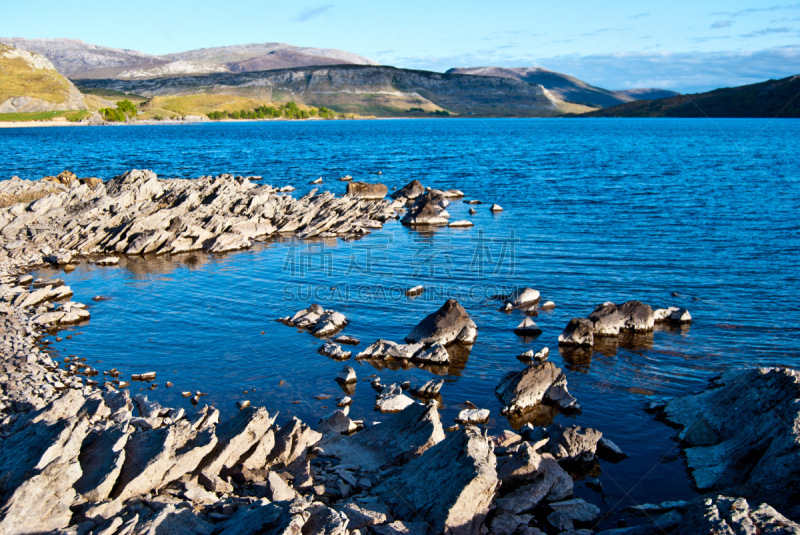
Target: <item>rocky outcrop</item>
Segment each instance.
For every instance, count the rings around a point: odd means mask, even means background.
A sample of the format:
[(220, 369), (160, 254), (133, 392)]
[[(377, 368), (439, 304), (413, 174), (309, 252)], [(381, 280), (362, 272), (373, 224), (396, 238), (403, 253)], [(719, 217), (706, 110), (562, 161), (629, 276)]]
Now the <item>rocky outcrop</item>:
[(125, 253), (130, 254), (160, 254), (193, 251), (224, 252), (251, 247), (253, 242), (282, 233), (292, 233), (301, 237), (324, 237), (366, 234), (394, 215), (386, 201), (368, 201), (349, 196), (338, 198), (328, 192), (317, 196), (314, 191), (299, 200), (280, 194), (269, 186), (257, 186), (245, 178), (226, 175), (214, 178), (160, 180), (150, 171), (131, 171), (93, 189), (75, 180), (68, 185), (49, 184), (59, 191), (31, 203), (0, 209), (0, 235), (9, 237), (28, 231), (38, 234), (46, 226), (47, 231), (39, 243), (39, 249), (47, 247), (54, 251), (65, 249), (81, 254)]
[(408, 226), (440, 226), (447, 225), (450, 216), (446, 209), (449, 204), (449, 202), (442, 192), (438, 190), (431, 190), (417, 197), (401, 220), (401, 223)]
[(474, 428), (468, 427), (463, 431), (452, 435), (432, 448), (424, 455), (408, 463), (397, 473), (374, 488), (372, 492), (392, 507), (396, 518), (403, 520), (412, 520), (418, 516), (424, 518), (435, 533), (451, 533), (455, 535), (477, 535), (494, 497), (499, 484), (495, 467), (496, 460), (489, 442)]
[(396, 199), (403, 199), (414, 200), (425, 193), (425, 189), (419, 180), (413, 180), (405, 186), (396, 191), (391, 194), (391, 198)]
[(436, 403), (425, 405), (414, 403), (409, 406), (380, 425), (371, 427), (354, 435), (346, 437), (336, 436), (326, 436), (318, 448), (322, 453), (344, 460), (357, 458), (361, 467), (368, 470), (376, 470), (384, 467), (401, 465), (419, 456), (445, 438)]
[(760, 503), (764, 501), (788, 515), (800, 498), (800, 372), (786, 368), (732, 369), (713, 382), (711, 388), (705, 392), (672, 400), (663, 407), (664, 418), (682, 428), (678, 437), (684, 448), (687, 463), (693, 479), (699, 489), (729, 492)]

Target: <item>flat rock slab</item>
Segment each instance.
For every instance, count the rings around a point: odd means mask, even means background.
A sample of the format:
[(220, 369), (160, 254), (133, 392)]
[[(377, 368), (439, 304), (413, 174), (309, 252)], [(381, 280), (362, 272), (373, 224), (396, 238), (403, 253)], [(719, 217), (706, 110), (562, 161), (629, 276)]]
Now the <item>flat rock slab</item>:
[(321, 454), (336, 457), (344, 461), (355, 459), (364, 470), (377, 470), (383, 467), (401, 465), (420, 455), (445, 438), (436, 404), (423, 405), (414, 403), (401, 412), (391, 417), (383, 423), (376, 425), (350, 436), (326, 435), (318, 446)]

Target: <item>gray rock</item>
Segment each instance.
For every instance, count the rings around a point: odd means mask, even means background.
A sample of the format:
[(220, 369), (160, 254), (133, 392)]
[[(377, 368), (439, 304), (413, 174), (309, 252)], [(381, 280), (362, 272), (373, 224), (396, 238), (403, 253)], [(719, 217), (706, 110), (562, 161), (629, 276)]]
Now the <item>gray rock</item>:
[(80, 479), (75, 483), (74, 488), (86, 502), (99, 502), (108, 498), (121, 471), (125, 457), (125, 446), (129, 437), (126, 431), (128, 425), (123, 423), (98, 431), (89, 434), (82, 445), (79, 460), (82, 472)]
[(371, 200), (383, 199), (389, 190), (386, 185), (377, 183), (375, 184), (368, 183), (351, 181), (353, 182), (348, 182), (346, 192), (347, 194)]
[(513, 371), (506, 374), (497, 385), (495, 392), (498, 398), (504, 406), (501, 412), (505, 414), (523, 412), (534, 407), (541, 402), (546, 401), (557, 404), (563, 408), (571, 407), (575, 409), (579, 408), (573, 398), (566, 393), (566, 379), (562, 372), (551, 362), (547, 361), (542, 363), (533, 364), (520, 371)]
[(736, 498), (720, 496), (714, 498), (703, 498), (696, 500), (694, 506), (690, 507), (681, 520), (676, 531), (676, 535), (723, 534), (765, 534), (800, 535), (800, 524), (793, 522), (779, 513), (770, 505), (763, 503), (756, 508), (752, 508), (744, 498)]
[(593, 334), (600, 336), (615, 336), (619, 334), (620, 330), (625, 327), (625, 319), (616, 305), (610, 301), (597, 306), (594, 310), (587, 318), (592, 322)]
[(615, 443), (606, 437), (604, 436), (597, 442), (597, 455), (602, 459), (609, 462), (616, 463), (628, 458), (628, 455)]
[(572, 318), (558, 339), (560, 346), (594, 346), (593, 324), (590, 320), (583, 318)]
[(353, 529), (359, 529), (381, 525), (394, 520), (391, 513), (386, 505), (374, 497), (360, 497), (358, 498), (352, 498), (345, 502), (335, 505), (334, 508), (345, 515), (349, 519), (348, 528)]
[(624, 303), (618, 307), (619, 314), (624, 319), (624, 328), (628, 330), (637, 331), (646, 331), (654, 329), (655, 317), (654, 312), (650, 306), (635, 300)]
[(462, 409), (454, 420), (457, 422), (463, 424), (470, 424), (474, 425), (479, 424), (484, 424), (488, 422), (490, 417), (490, 411), (487, 409)]
[(319, 424), (317, 427), (317, 431), (323, 434), (329, 433), (348, 434), (357, 430), (358, 426), (354, 421), (350, 419), (348, 415), (349, 411), (349, 407), (344, 407), (346, 408), (334, 411), (329, 417), (321, 419)]
[(415, 403), (386, 421), (350, 436), (326, 435), (318, 446), (321, 453), (327, 456), (332, 456), (343, 460), (356, 459), (363, 470), (376, 470), (389, 466), (401, 465), (420, 455), (445, 438), (436, 404), (421, 405)]
[(414, 400), (404, 394), (402, 388), (395, 384), (385, 386), (377, 397), (375, 405), (375, 410), (384, 413), (397, 413), (402, 411), (415, 403)]
[(327, 342), (319, 348), (318, 353), (321, 355), (326, 356), (332, 358), (336, 360), (346, 360), (350, 358), (352, 353), (349, 351), (344, 351), (338, 344), (331, 342)]
[(416, 395), (420, 397), (427, 398), (431, 398), (436, 397), (439, 393), (444, 383), (444, 380), (430, 380), (425, 383), (421, 386), (417, 387), (412, 387), (412, 392)]
[(282, 501), (291, 501), (297, 496), (296, 492), (286, 483), (284, 479), (279, 476), (276, 472), (270, 471), (265, 482), (265, 488), (266, 496), (271, 502)]
[(168, 504), (151, 518), (136, 528), (136, 535), (164, 535), (186, 533), (190, 533), (200, 535), (211, 535), (214, 530), (214, 526), (196, 516), (189, 508), (176, 508), (175, 505)]
[(317, 444), (322, 437), (322, 434), (315, 431), (295, 417), (283, 427), (282, 427), (275, 437), (275, 445), (267, 460), (267, 466), (271, 468), (280, 468), (289, 466), (299, 460), (304, 460), (309, 448)]
[(363, 352), (356, 354), (356, 359), (382, 359), (389, 356), (389, 350), (398, 345), (397, 343), (388, 340), (380, 339), (367, 347)]
[(700, 490), (749, 489), (741, 496), (752, 501), (769, 503), (780, 510), (789, 510), (797, 504), (795, 497), (800, 495), (800, 429), (800, 372), (786, 368), (732, 369), (718, 378), (707, 392), (675, 399), (667, 403), (664, 413), (667, 420), (683, 427), (679, 438), (684, 441), (686, 458), (694, 482)]
[(444, 364), (449, 363), (450, 357), (445, 347), (437, 342), (427, 348), (415, 352), (411, 357), (412, 361), (431, 364)]
[(310, 503), (300, 497), (291, 502), (277, 502), (271, 503), (266, 499), (257, 501), (247, 506), (241, 507), (228, 519), (216, 525), (215, 529), (216, 535), (261, 535), (265, 534), (276, 535), (282, 534), (289, 535), (299, 535), (311, 514), (307, 510)]
[(307, 511), (310, 515), (306, 523), (303, 527), (303, 532), (318, 535), (348, 535), (348, 519), (344, 514), (328, 507), (320, 503), (314, 503)]
[(396, 199), (400, 198), (404, 198), (413, 200), (425, 193), (425, 188), (418, 180), (414, 180), (402, 188), (396, 191), (391, 194), (391, 198)]
[(476, 326), (464, 308), (456, 301), (452, 299), (446, 302), (439, 310), (429, 315), (418, 324), (405, 339), (410, 343), (435, 344), (447, 345), (457, 340), (463, 331), (476, 330)]
[(547, 441), (541, 449), (560, 461), (571, 461), (590, 462), (595, 460), (598, 441), (602, 438), (602, 433), (594, 429), (581, 427), (576, 425), (564, 427), (557, 422), (546, 428), (537, 427), (528, 439), (536, 442), (546, 437)]
[(249, 449), (255, 445), (268, 431), (274, 422), (275, 417), (271, 417), (264, 407), (249, 407), (242, 410), (232, 418), (219, 425), (216, 430), (217, 442), (212, 451), (203, 462), (200, 468), (206, 475), (219, 475), (223, 469), (229, 469), (236, 465)]
[(429, 526), (428, 522), (416, 522), (398, 520), (390, 523), (371, 527), (372, 531), (378, 535), (427, 535)]
[(521, 336), (536, 336), (542, 333), (541, 328), (531, 319), (526, 317), (514, 330), (514, 333)]
[[(407, 521), (421, 516), (435, 533), (452, 533), (456, 535), (477, 535), (489, 509), (499, 484), (495, 468), (496, 462), (490, 443), (474, 427), (468, 426), (462, 431), (453, 434), (376, 486), (371, 492), (391, 507), (397, 518)], [(431, 493), (434, 488), (439, 492)]]
[(572, 530), (574, 527), (574, 522), (590, 522), (599, 516), (600, 510), (598, 507), (580, 498), (550, 504), (548, 505), (555, 511), (546, 518), (551, 525), (560, 530)]
[(537, 302), (540, 298), (540, 292), (534, 289), (528, 287), (524, 287), (516, 290), (509, 295), (505, 302), (515, 308), (525, 307)]

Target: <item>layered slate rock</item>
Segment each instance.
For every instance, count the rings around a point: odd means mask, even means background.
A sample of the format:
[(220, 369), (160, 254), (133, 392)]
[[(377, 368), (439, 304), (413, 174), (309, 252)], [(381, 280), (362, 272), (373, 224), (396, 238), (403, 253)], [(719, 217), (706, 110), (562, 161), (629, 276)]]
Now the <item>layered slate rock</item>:
[(23, 526), (26, 533), (46, 533), (66, 527), (72, 516), (70, 506), (77, 496), (73, 486), (82, 475), (78, 458), (81, 445), (88, 431), (88, 421), (80, 416), (49, 423), (45, 420), (21, 430), (5, 440), (0, 455), (0, 533), (21, 533)]
[(555, 502), (564, 500), (573, 494), (573, 481), (571, 477), (549, 453), (539, 454), (531, 443), (523, 442), (513, 455), (499, 457), (497, 469), (498, 478), (502, 481), (501, 491), (502, 495), (496, 502), (498, 506), (514, 514), (520, 514), (535, 509), (541, 502)]
[(425, 405), (414, 403), (401, 412), (393, 416), (383, 423), (369, 428), (350, 436), (327, 435), (317, 447), (323, 455), (336, 457), (342, 460), (357, 459), (360, 466), (366, 470), (376, 470), (384, 467), (401, 465), (421, 455), (435, 445), (445, 439), (436, 403)]
[(274, 422), (275, 417), (271, 418), (266, 408), (252, 406), (240, 411), (236, 416), (221, 424), (216, 428), (217, 443), (210, 455), (203, 462), (200, 470), (208, 476), (218, 476), (222, 470), (231, 468), (238, 463), (245, 453), (265, 436)]
[(456, 300), (450, 299), (437, 311), (427, 316), (406, 336), (405, 340), (410, 343), (421, 343), (427, 345), (438, 343), (442, 345), (447, 345), (454, 342), (459, 342), (467, 344), (473, 343), (477, 335), (477, 326), (466, 311)]
[(470, 426), (452, 435), (432, 448), (420, 457), (410, 462), (393, 475), (374, 488), (371, 492), (391, 507), (398, 520), (412, 520), (420, 516), (427, 522), (434, 533), (451, 533), (455, 535), (477, 535), (489, 509), (499, 484), (496, 471), (496, 461), (490, 442), (475, 428)]
[(533, 364), (520, 371), (513, 371), (506, 374), (498, 384), (495, 390), (496, 395), (504, 406), (502, 410), (502, 414), (520, 413), (533, 408), (541, 402), (551, 403), (566, 411), (580, 411), (580, 406), (575, 398), (570, 395), (566, 387), (566, 378), (560, 369), (551, 362), (547, 361)]
[(105, 500), (110, 494), (122, 468), (125, 457), (125, 446), (129, 437), (127, 431), (128, 423), (124, 422), (98, 432), (90, 433), (84, 441), (79, 458), (82, 470), (82, 477), (75, 483), (74, 487), (84, 500), (90, 502), (97, 502)]
[(664, 408), (664, 415), (667, 420), (682, 427), (679, 437), (683, 444), (687, 463), (693, 479), (699, 489), (721, 491), (728, 489), (738, 489), (737, 494), (751, 500), (768, 503), (782, 512), (792, 510), (800, 501), (800, 385), (800, 372), (786, 368), (732, 369), (713, 382), (710, 389), (702, 393), (671, 400)]
[(358, 182), (352, 181), (354, 182), (348, 182), (346, 194), (370, 200), (376, 200), (383, 199), (389, 190), (386, 185), (377, 183), (373, 184), (372, 183)]

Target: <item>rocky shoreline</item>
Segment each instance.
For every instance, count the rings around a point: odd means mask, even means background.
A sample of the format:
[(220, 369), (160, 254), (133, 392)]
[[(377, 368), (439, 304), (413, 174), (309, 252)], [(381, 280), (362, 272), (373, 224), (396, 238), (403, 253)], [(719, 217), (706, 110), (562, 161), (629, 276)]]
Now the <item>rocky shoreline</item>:
[[(389, 201), (311, 193), (297, 200), (242, 177), (204, 177), (195, 181), (162, 180), (145, 171), (133, 171), (106, 183), (64, 175), (37, 182), (6, 181), (0, 193), (21, 197), (40, 191), (41, 198), (0, 209), (0, 313), (3, 329), (3, 371), (0, 377), (0, 533), (139, 534), (185, 533), (228, 534), (269, 533), (367, 535), (452, 533), (492, 535), (589, 534), (601, 519), (598, 507), (573, 496), (574, 482), (600, 460), (624, 463), (625, 454), (599, 430), (555, 424), (545, 427), (526, 426), (491, 436), (474, 425), (485, 416), (478, 407), (461, 411), (461, 424), (445, 429), (439, 417), (435, 380), (413, 389), (431, 400), (420, 403), (404, 395), (411, 385), (376, 385), (376, 404), (395, 414), (377, 426), (351, 419), (345, 397), (336, 411), (313, 426), (294, 418), (279, 426), (266, 408), (241, 403), (238, 415), (221, 422), (218, 409), (204, 405), (195, 415), (162, 406), (143, 395), (130, 396), (127, 382), (112, 370), (95, 370), (78, 357), (53, 360), (42, 338), (60, 326), (90, 319), (83, 305), (68, 300), (72, 292), (58, 280), (36, 280), (28, 273), (44, 264), (65, 267), (80, 257), (113, 264), (113, 254), (163, 253), (196, 250), (218, 252), (241, 249), (283, 231), (302, 237), (358, 236), (379, 228), (409, 197)], [(715, 381), (708, 392), (653, 404), (650, 409), (682, 430), (678, 438), (697, 486), (707, 494), (692, 501), (642, 506), (634, 513), (648, 517), (645, 523), (603, 532), (614, 535), (732, 533), (799, 533), (800, 373), (784, 368), (731, 371)], [(441, 357), (444, 345), (477, 343), (478, 328), (458, 302), (449, 301), (418, 323), (402, 344), (379, 339), (356, 358), (433, 360)], [(568, 392), (566, 376), (541, 351), (521, 370), (509, 372), (496, 389), (508, 414), (537, 410), (580, 411), (580, 403)], [(657, 321), (686, 321), (684, 311), (654, 311), (636, 300), (622, 305), (603, 304), (564, 337), (578, 340), (650, 327)], [(284, 320), (329, 337), (347, 323), (343, 315), (312, 306)], [(447, 202), (436, 192), (412, 203), (414, 217), (439, 221)], [(345, 368), (338, 378), (346, 384), (357, 380), (353, 368)], [(515, 306), (531, 305), (521, 297)]]

